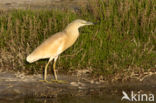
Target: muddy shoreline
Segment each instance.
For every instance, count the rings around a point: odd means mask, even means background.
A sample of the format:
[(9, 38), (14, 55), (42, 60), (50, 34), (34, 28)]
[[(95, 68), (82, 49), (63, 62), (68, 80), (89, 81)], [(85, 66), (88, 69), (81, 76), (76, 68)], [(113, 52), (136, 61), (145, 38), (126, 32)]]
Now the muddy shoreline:
[[(0, 72), (0, 100), (13, 100), (15, 99), (28, 97), (35, 98), (53, 98), (67, 95), (70, 96), (78, 96), (97, 95), (102, 95), (106, 94), (117, 95), (119, 96), (122, 95), (122, 91), (136, 91), (151, 92), (155, 94), (156, 94), (156, 75), (152, 75), (148, 77), (141, 81), (136, 80), (128, 81), (123, 83), (119, 82), (114, 83), (104, 82), (100, 82), (96, 81), (92, 82), (92, 80), (87, 81), (83, 79), (84, 77), (73, 76), (65, 75), (59, 75), (59, 79), (64, 80), (69, 82), (67, 83), (62, 84), (58, 83), (50, 83), (40, 82), (41, 78), (42, 80), (42, 75), (38, 74), (39, 75), (26, 75), (18, 73), (17, 74), (9, 72)], [(49, 82), (51, 79), (51, 75), (49, 75), (48, 78)]]

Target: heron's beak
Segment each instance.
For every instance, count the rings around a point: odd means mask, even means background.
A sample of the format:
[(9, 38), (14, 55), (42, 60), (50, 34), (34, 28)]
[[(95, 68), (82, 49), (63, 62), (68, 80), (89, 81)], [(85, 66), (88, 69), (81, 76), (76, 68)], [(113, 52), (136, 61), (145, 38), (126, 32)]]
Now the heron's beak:
[(95, 24), (91, 22), (87, 22), (86, 25), (93, 25)]

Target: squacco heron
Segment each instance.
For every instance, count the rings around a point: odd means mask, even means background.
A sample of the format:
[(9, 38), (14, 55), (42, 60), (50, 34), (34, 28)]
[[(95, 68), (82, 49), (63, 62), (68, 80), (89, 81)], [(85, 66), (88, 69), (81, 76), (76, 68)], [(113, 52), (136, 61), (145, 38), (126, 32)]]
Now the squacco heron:
[(53, 64), (53, 68), (54, 76), (55, 80), (54, 81), (58, 82), (59, 80), (57, 79), (57, 75), (55, 69), (56, 62), (59, 55), (68, 48), (72, 46), (75, 42), (79, 36), (79, 30), (78, 30), (79, 28), (84, 26), (87, 25), (93, 25), (93, 23), (92, 22), (88, 22), (84, 20), (76, 19), (78, 20), (75, 20), (69, 24), (67, 26), (62, 32), (59, 32), (53, 35), (46, 40), (40, 45), (26, 58), (27, 62), (31, 63), (36, 61), (40, 59), (44, 59), (49, 58), (49, 60), (47, 64), (45, 66), (44, 72), (44, 76), (43, 81), (49, 82), (46, 80), (47, 76), (47, 70), (49, 63), (53, 60), (54, 60)]

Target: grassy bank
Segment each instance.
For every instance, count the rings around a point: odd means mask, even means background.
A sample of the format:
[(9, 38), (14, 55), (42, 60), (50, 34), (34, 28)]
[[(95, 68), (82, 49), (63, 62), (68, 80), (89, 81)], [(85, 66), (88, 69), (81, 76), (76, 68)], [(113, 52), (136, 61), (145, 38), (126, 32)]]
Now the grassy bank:
[(65, 70), (87, 69), (89, 68), (93, 70), (93, 74), (99, 75), (103, 75), (107, 77), (114, 75), (122, 74), (124, 76), (132, 73), (133, 72), (141, 73), (147, 71), (156, 71), (156, 17), (155, 13), (156, 9), (155, 0), (97, 0), (91, 0), (86, 7), (82, 7), (74, 12), (67, 9), (63, 11), (55, 10), (23, 10), (1, 11), (0, 14), (0, 68), (18, 71), (29, 71), (30, 73), (34, 73), (42, 70), (47, 62), (47, 60), (41, 60), (32, 64), (28, 64), (25, 59), (28, 54), (34, 50), (37, 46), (51, 35), (56, 32), (60, 31), (69, 23), (73, 20), (79, 18), (94, 22), (97, 22), (97, 24), (93, 26), (85, 27), (80, 29), (81, 35), (76, 44), (62, 54), (58, 60), (57, 66), (60, 70), (64, 69)]

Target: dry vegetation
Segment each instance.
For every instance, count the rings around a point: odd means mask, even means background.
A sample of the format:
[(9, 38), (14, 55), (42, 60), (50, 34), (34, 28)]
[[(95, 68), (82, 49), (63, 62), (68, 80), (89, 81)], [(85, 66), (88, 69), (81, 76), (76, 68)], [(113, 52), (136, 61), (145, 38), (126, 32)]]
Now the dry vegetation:
[(0, 68), (18, 71), (27, 71), (30, 73), (34, 73), (38, 72), (42, 70), (47, 60), (41, 60), (33, 64), (28, 64), (25, 60), (26, 56), (35, 48), (42, 42), (51, 35), (63, 29), (68, 23), (77, 18), (80, 18), (94, 22), (98, 22), (95, 26), (91, 27), (85, 27), (80, 30), (81, 34), (76, 44), (71, 48), (64, 52), (58, 60), (57, 65), (60, 70), (67, 70), (84, 69), (88, 68), (93, 70), (93, 74), (99, 75), (103, 75), (107, 77), (116, 75), (118, 77), (122, 78), (133, 73), (134, 74), (136, 73), (141, 74), (145, 72), (152, 71), (156, 71), (156, 15), (155, 13), (156, 9), (156, 5), (155, 0), (93, 0), (89, 0), (89, 4), (85, 7), (82, 7), (74, 12), (67, 9), (62, 11), (63, 10), (22, 10), (0, 11)]

